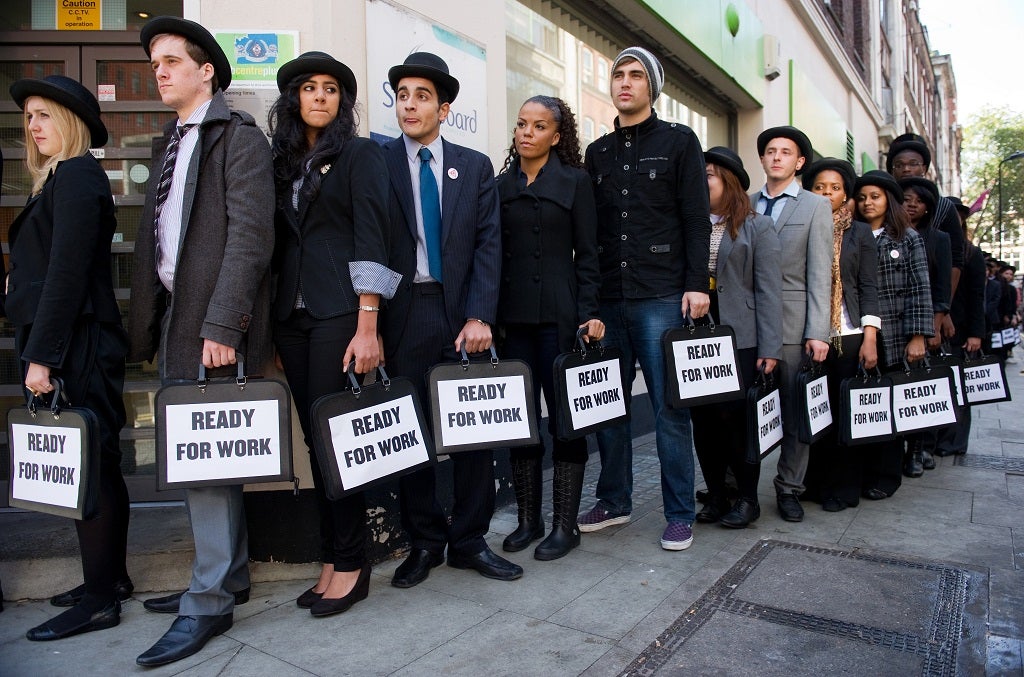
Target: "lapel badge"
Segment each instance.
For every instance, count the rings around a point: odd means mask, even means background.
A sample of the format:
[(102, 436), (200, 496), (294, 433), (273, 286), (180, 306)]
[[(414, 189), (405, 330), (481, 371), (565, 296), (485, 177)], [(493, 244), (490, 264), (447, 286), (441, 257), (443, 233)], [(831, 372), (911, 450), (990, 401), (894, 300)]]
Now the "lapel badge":
[(454, 180), (458, 178), (459, 174), (458, 170), (453, 167), (448, 170), (447, 174), (450, 179)]
[(900, 256), (899, 250), (894, 249), (890, 251), (890, 257), (894, 259), (898, 259)]
[(327, 164), (323, 165), (320, 169), (320, 174), (325, 175), (331, 168), (331, 164)]

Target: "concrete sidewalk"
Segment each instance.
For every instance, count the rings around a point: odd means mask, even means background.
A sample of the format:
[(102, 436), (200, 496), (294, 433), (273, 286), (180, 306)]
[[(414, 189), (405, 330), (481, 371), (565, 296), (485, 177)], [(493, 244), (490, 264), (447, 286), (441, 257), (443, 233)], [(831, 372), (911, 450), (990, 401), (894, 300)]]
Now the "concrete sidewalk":
[[(143, 611), (140, 594), (125, 604), (120, 627), (49, 643), (27, 642), (24, 632), (57, 612), (44, 601), (7, 602), (0, 619), (0, 675), (378, 675), (573, 675), (652, 674), (636, 662), (659, 648), (657, 639), (714, 603), (719, 611), (733, 588), (766, 609), (790, 602), (818, 621), (831, 614), (831, 635), (819, 628), (797, 629), (791, 615), (761, 615), (756, 635), (740, 613), (717, 633), (683, 637), (672, 663), (663, 663), (662, 672), (686, 674), (797, 674), (811, 671), (856, 674), (1023, 674), (1024, 598), (1024, 380), (1010, 364), (1010, 383), (1019, 401), (975, 408), (970, 453), (961, 459), (938, 459), (940, 467), (904, 484), (893, 498), (831, 514), (810, 503), (803, 523), (784, 523), (775, 512), (772, 484), (776, 455), (764, 460), (761, 485), (762, 517), (749, 529), (737, 531), (696, 524), (694, 546), (683, 552), (664, 552), (658, 543), (664, 524), (653, 434), (635, 439), (635, 504), (632, 522), (583, 536), (582, 546), (560, 561), (535, 562), (530, 550), (508, 556), (527, 570), (522, 580), (504, 584), (441, 565), (417, 588), (399, 591), (388, 584), (397, 560), (376, 566), (369, 599), (340, 616), (317, 620), (293, 604), (318, 569), (310, 565), (307, 579), (256, 583), (250, 603), (236, 608), (234, 628), (193, 657), (162, 668), (144, 671), (133, 662), (166, 630), (172, 618)], [(967, 592), (958, 607), (945, 610), (966, 620), (949, 635), (960, 653), (940, 670), (928, 657), (927, 615), (941, 617), (940, 599), (920, 571), (962, 572)], [(833, 594), (829, 586), (862, 570), (871, 588), (841, 608), (819, 609)], [(515, 509), (510, 506), (494, 516), (488, 542), (499, 552), (502, 538), (515, 527)], [(881, 564), (924, 581), (916, 598), (910, 586), (886, 585), (886, 573), (867, 564)], [(595, 457), (588, 467), (583, 509), (588, 508), (599, 468)], [(54, 591), (75, 583), (56, 581), (41, 563), (31, 570)], [(891, 622), (875, 642), (849, 636)], [(757, 640), (732, 642), (730, 631)]]

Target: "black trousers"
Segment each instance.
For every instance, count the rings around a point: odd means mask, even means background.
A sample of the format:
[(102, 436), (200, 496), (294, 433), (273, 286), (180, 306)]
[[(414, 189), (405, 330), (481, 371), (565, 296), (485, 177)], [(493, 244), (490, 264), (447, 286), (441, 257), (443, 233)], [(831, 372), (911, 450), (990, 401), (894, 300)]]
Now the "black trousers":
[(309, 454), (319, 512), (322, 562), (333, 564), (336, 571), (355, 571), (365, 565), (367, 530), (365, 497), (362, 491), (331, 501), (326, 496), (322, 469), (312, 446), (312, 428), (309, 408), (319, 397), (347, 389), (350, 384), (342, 369), (342, 358), (356, 330), (358, 316), (354, 313), (327, 319), (315, 319), (305, 309), (298, 309), (275, 327), (275, 341), (296, 407)]
[[(726, 496), (726, 470), (730, 467), (736, 480), (740, 496), (756, 501), (760, 470), (760, 459), (755, 463), (747, 462), (749, 412), (744, 398), (690, 408), (694, 444), (700, 468), (710, 493), (722, 497)], [(753, 385), (756, 372), (757, 348), (737, 350), (738, 365), (744, 389)]]
[[(126, 555), (129, 514), (129, 497), (120, 468), (121, 454), (119, 436), (126, 419), (122, 394), (128, 345), (127, 335), (121, 325), (96, 322), (86, 318), (76, 324), (62, 369), (52, 369), (52, 376), (62, 377), (70, 403), (91, 410), (98, 418), (100, 442), (99, 514), (91, 520), (75, 522), (82, 558), (83, 575), (86, 593), (101, 604), (113, 600), (115, 582), (127, 578)], [(28, 340), (32, 326), (16, 329), (16, 346), (19, 356)], [(23, 370), (27, 370), (27, 363), (23, 363)]]
[(846, 447), (839, 442), (838, 433), (841, 416), (846, 415), (839, 407), (840, 397), (839, 390), (842, 380), (856, 375), (863, 338), (862, 333), (842, 336), (842, 355), (838, 354), (834, 346), (830, 348), (825, 364), (828, 379), (829, 399), (833, 414), (833, 425), (815, 442), (811, 445), (808, 469), (805, 481), (808, 493), (820, 499), (837, 498), (849, 506), (857, 506), (861, 497), (864, 450), (858, 446)]
[[(541, 408), (540, 401), (542, 391), (547, 405), (549, 428), (552, 438), (552, 461), (585, 464), (588, 458), (586, 437), (566, 441), (558, 439), (556, 432), (555, 404), (556, 396), (553, 369), (555, 359), (562, 352), (559, 346), (557, 324), (544, 324), (509, 324), (504, 327), (505, 336), (501, 357), (526, 361), (532, 371), (533, 380), (534, 405), (539, 421)], [(511, 460), (543, 459), (544, 447), (542, 443), (538, 445), (511, 448), (510, 454)]]
[[(436, 494), (436, 467), (429, 467), (404, 476), (399, 481), (402, 526), (409, 535), (412, 547), (439, 554), (443, 552), (446, 544), (453, 550), (468, 555), (479, 553), (486, 547), (484, 537), (488, 530), (495, 504), (493, 451), (489, 449), (451, 454), (454, 495), (450, 526)], [(386, 355), (388, 375), (409, 377), (414, 382), (424, 406), (429, 402), (425, 377), (430, 367), (442, 362), (453, 362), (459, 359), (454, 349), (454, 340), (461, 328), (450, 328), (445, 310), (442, 285), (436, 283), (413, 284), (413, 300), (406, 330), (394, 355)]]
[[(876, 488), (890, 495), (894, 494), (902, 484), (902, 472), (903, 454), (905, 447), (905, 436), (897, 436), (894, 440), (863, 445), (863, 467), (862, 488), (866, 490)], [(883, 346), (883, 341), (878, 341), (878, 352), (879, 366), (887, 363)], [(894, 372), (902, 369), (902, 361), (882, 369), (883, 373)]]

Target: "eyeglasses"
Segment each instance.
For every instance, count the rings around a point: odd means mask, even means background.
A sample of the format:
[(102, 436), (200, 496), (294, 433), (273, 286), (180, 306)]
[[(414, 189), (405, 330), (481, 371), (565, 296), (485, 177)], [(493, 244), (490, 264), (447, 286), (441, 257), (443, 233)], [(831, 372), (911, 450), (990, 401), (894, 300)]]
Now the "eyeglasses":
[(914, 160), (905, 162), (902, 161), (893, 163), (893, 168), (896, 170), (910, 169), (914, 169), (925, 166), (923, 162)]

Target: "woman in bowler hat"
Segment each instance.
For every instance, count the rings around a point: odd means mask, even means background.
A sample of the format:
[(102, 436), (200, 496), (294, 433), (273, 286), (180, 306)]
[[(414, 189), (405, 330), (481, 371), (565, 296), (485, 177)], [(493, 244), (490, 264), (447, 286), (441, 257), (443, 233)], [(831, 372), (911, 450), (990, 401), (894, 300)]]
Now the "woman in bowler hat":
[(378, 144), (357, 135), (355, 74), (344, 64), (322, 52), (307, 52), (282, 66), (276, 78), (281, 93), (270, 114), (276, 193), (274, 269), (278, 276), (276, 299), (273, 306), (275, 342), (296, 406), (307, 445), (320, 517), (322, 568), (318, 582), (296, 600), (316, 618), (341, 613), (367, 597), (371, 570), (365, 551), (367, 531), (365, 498), (361, 491), (330, 501), (325, 492), (324, 469), (313, 452), (310, 407), (319, 397), (348, 388), (347, 369), (365, 375), (380, 364), (377, 321), (381, 298), (392, 298), (401, 276), (386, 267), (388, 252), (386, 241), (388, 177), (383, 155)]
[[(782, 355), (782, 274), (778, 262), (781, 255), (781, 246), (772, 218), (754, 213), (746, 193), (751, 183), (738, 155), (727, 147), (713, 147), (704, 153), (712, 226), (708, 267), (711, 306), (710, 316), (733, 328), (736, 335), (737, 359), (742, 385), (751, 386), (759, 369), (771, 374)], [(719, 524), (729, 528), (745, 528), (760, 515), (757, 487), (760, 475), (760, 457), (748, 454), (748, 411), (744, 398), (694, 407), (691, 415), (695, 450), (709, 492), (703, 508), (696, 516), (698, 522)], [(734, 504), (727, 498), (726, 469), (730, 467), (736, 479), (739, 498)]]
[[(853, 218), (852, 201), (856, 175), (853, 165), (845, 160), (829, 157), (811, 164), (803, 174), (803, 187), (830, 200), (833, 219), (833, 246), (830, 311), (830, 349), (824, 365), (828, 379), (829, 399), (834, 411), (838, 411), (839, 387), (843, 379), (854, 376), (861, 364), (868, 370), (877, 366), (877, 334), (880, 328), (877, 282), (877, 256), (873, 234), (869, 225)], [(837, 512), (859, 504), (861, 489), (862, 455), (859, 449), (840, 445), (838, 439), (838, 419), (834, 419), (834, 425), (811, 445), (808, 469), (805, 479), (806, 493), (820, 500), (824, 511)]]
[(28, 631), (27, 638), (34, 641), (53, 640), (119, 625), (122, 598), (132, 592), (125, 565), (129, 507), (128, 494), (120, 468), (119, 432), (127, 419), (122, 399), (127, 340), (112, 285), (110, 247), (116, 224), (109, 181), (99, 162), (89, 153), (89, 148), (103, 146), (108, 138), (96, 98), (78, 82), (58, 74), (41, 79), (21, 79), (9, 87), (12, 98), (24, 111), (26, 161), (33, 183), (29, 202), (10, 228), (10, 269), (4, 310), (15, 329), (15, 346), (22, 366), (24, 387), (30, 396), (53, 396), (52, 378), (60, 378), (70, 403), (91, 410), (98, 420), (100, 454), (98, 517), (75, 522), (81, 552), (84, 585), (54, 598), (72, 608)]
[[(904, 190), (888, 173), (872, 169), (856, 180), (856, 216), (868, 224), (875, 235), (879, 308), (882, 339), (878, 362), (890, 371), (900, 368), (904, 360), (912, 364), (924, 357), (927, 351), (926, 338), (935, 335), (927, 258), (923, 240), (913, 229), (906, 211), (903, 207)], [(862, 495), (871, 500), (880, 500), (891, 496), (901, 485), (901, 474), (903, 439), (864, 445), (864, 474), (862, 482)]]

